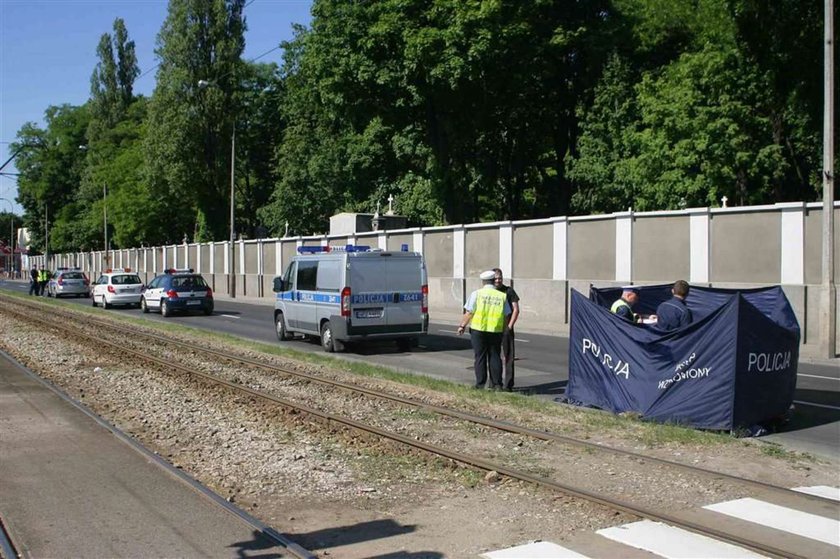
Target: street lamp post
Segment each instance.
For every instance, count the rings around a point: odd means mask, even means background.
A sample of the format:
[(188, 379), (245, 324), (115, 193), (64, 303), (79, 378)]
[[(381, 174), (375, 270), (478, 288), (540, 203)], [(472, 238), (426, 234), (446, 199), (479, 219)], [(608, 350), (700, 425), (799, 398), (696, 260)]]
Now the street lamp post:
[(0, 199), (8, 203), (10, 207), (10, 216), (11, 221), (10, 232), (9, 245), (10, 251), (9, 262), (11, 262), (11, 265), (6, 264), (10, 269), (13, 278), (14, 276), (14, 250), (15, 246), (14, 231), (14, 218), (13, 205), (11, 201), (5, 198), (0, 198)]
[[(229, 283), (228, 288), (230, 298), (236, 298), (236, 281), (235, 258), (235, 153), (235, 132), (236, 128), (234, 119), (232, 123), (231, 148), (230, 187), (230, 206), (229, 249)], [(214, 83), (207, 80), (198, 80), (198, 87), (202, 89), (209, 87), (215, 87)]]

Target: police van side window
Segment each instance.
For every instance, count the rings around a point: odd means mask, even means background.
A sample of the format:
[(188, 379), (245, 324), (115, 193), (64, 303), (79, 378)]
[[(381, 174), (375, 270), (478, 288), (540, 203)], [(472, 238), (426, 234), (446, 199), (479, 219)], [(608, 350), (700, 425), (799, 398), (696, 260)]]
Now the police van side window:
[(306, 291), (316, 291), (316, 281), (318, 261), (298, 261), (297, 282), (296, 289)]
[(283, 280), (283, 287), (285, 291), (292, 290), (293, 286), (293, 281), (295, 277), (296, 273), (296, 264), (293, 262), (288, 265), (288, 266), (284, 275)]
[(339, 285), (340, 279), (341, 266), (342, 262), (339, 260), (326, 260), (318, 262), (318, 267), (316, 287), (317, 291), (329, 291), (338, 292), (341, 286)]

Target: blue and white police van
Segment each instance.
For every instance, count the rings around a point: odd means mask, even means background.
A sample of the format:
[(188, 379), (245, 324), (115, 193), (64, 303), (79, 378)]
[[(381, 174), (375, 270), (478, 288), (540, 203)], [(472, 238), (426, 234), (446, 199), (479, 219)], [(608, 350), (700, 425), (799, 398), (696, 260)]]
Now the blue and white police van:
[(348, 245), (344, 247), (320, 246), (302, 246), (291, 260), (283, 276), (274, 278), (275, 305), (274, 320), (278, 340), (289, 340), (296, 334), (318, 337), (326, 352), (343, 351), (345, 342), (360, 342), (374, 340), (395, 340), (401, 350), (408, 350), (417, 343), (417, 337), (428, 332), (428, 294), (427, 275), (423, 258), (419, 253), (404, 251), (384, 251), (362, 246)]

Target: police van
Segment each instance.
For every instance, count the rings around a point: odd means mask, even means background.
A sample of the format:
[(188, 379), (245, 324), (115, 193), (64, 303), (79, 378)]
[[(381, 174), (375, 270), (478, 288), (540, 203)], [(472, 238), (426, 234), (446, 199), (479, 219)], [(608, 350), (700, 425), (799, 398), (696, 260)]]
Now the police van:
[(399, 348), (405, 351), (417, 342), (417, 337), (428, 332), (428, 289), (425, 265), (421, 254), (407, 251), (407, 245), (403, 245), (403, 251), (384, 251), (362, 246), (348, 245), (344, 247), (322, 246), (302, 246), (291, 260), (283, 276), (274, 278), (275, 305), (274, 316), (275, 328), (278, 339), (287, 340), (298, 334), (317, 337), (326, 352), (343, 351), (344, 343), (371, 340), (396, 340)]

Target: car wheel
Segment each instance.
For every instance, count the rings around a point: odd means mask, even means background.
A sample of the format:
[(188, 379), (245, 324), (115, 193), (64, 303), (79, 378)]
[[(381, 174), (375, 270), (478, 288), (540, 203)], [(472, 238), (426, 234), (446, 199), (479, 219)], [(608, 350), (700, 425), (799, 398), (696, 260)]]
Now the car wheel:
[(209, 306), (208, 306), (203, 309), (203, 313), (208, 316), (212, 314), (213, 312), (213, 306), (211, 305)]
[(321, 328), (321, 345), (324, 350), (331, 353), (334, 352), (339, 352), (345, 348), (342, 343), (334, 338), (330, 322), (325, 320)]
[(149, 309), (147, 305), (146, 301), (144, 297), (141, 297), (140, 306), (141, 309), (143, 313), (149, 313)]
[(171, 316), (171, 310), (166, 300), (162, 300), (160, 305), (161, 313), (162, 316), (167, 317)]
[(282, 312), (278, 312), (275, 316), (275, 329), (278, 340), (282, 341), (286, 341), (292, 339), (292, 335), (286, 329), (284, 317)]
[(92, 298), (91, 296), (91, 305), (94, 307), (98, 306), (97, 305), (96, 298), (94, 295)]
[(396, 340), (396, 344), (399, 351), (404, 352), (410, 352), (414, 344), (412, 338), (401, 338)]
[(105, 295), (102, 295), (102, 300), (101, 300), (103, 308), (106, 309), (110, 309), (112, 306), (107, 300)]

